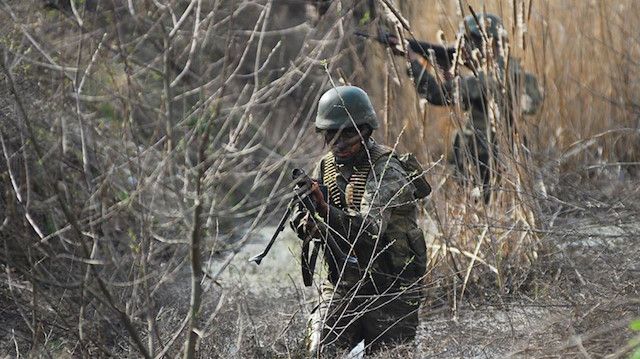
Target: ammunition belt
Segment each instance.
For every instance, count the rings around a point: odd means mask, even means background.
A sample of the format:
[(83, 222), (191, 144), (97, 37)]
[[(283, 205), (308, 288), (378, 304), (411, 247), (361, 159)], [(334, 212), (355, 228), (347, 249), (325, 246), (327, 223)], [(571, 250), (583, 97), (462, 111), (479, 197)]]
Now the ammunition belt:
[[(364, 160), (354, 166), (354, 171), (348, 180), (345, 190), (340, 189), (338, 183), (337, 178), (340, 174), (336, 163), (335, 158), (331, 152), (326, 155), (323, 161), (323, 183), (328, 187), (330, 203), (344, 210), (351, 209), (359, 211), (369, 174), (374, 164), (385, 155), (391, 153), (392, 150), (388, 147), (376, 144), (369, 149), (369, 156)], [(368, 158), (371, 158), (371, 162), (369, 162)]]

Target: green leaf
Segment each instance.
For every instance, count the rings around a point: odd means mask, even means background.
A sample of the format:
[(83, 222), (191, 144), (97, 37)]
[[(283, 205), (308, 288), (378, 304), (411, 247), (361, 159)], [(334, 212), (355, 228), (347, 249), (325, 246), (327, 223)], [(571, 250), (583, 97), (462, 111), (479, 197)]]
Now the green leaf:
[(630, 358), (633, 359), (640, 359), (640, 348), (637, 348), (633, 353)]
[(640, 331), (640, 318), (636, 318), (638, 319), (633, 320), (630, 325), (630, 329), (637, 332)]
[(359, 21), (359, 25), (362, 26), (366, 24), (371, 18), (371, 15), (369, 11), (367, 11)]
[(405, 261), (405, 266), (409, 265), (410, 264), (414, 261), (415, 257), (416, 256), (410, 256), (412, 257), (406, 260)]

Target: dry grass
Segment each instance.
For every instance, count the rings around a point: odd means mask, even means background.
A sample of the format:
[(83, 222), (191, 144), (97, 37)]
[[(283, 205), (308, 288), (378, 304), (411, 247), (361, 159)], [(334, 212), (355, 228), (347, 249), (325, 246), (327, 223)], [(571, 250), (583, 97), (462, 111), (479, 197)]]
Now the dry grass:
[[(568, 220), (602, 208), (615, 212), (618, 203), (633, 207), (638, 188), (617, 189), (617, 181), (637, 178), (640, 146), (640, 37), (632, 31), (640, 26), (640, 5), (634, 0), (604, 1), (475, 1), (398, 1), (398, 8), (417, 38), (435, 42), (438, 30), (452, 43), (461, 17), (457, 4), (498, 13), (507, 25), (514, 55), (539, 78), (546, 99), (538, 115), (519, 119), (530, 151), (505, 149), (501, 188), (487, 205), (475, 195), (470, 180), (457, 177), (447, 163), (459, 113), (421, 103), (406, 73), (405, 59), (392, 56), (381, 45), (348, 35), (365, 15), (365, 2), (350, 10), (306, 21), (303, 3), (234, 2), (234, 6), (202, 1), (203, 23), (196, 24), (192, 15), (180, 24), (180, 5), (171, 12), (149, 1), (136, 9), (107, 7), (99, 18), (87, 13), (83, 28), (78, 24), (79, 13), (66, 17), (55, 11), (32, 11), (35, 1), (20, 5), (0, 0), (0, 57), (9, 70), (1, 72), (0, 133), (5, 144), (0, 162), (1, 265), (2, 337), (7, 339), (1, 349), (9, 352), (96, 356), (139, 356), (145, 352), (180, 356), (187, 338), (188, 318), (198, 317), (197, 305), (189, 307), (189, 279), (201, 287), (202, 338), (199, 350), (209, 356), (300, 357), (305, 313), (309, 303), (294, 285), (278, 293), (249, 294), (240, 287), (217, 285), (225, 266), (276, 217), (291, 187), (287, 184), (290, 166), (310, 168), (322, 151), (312, 129), (313, 109), (330, 76), (365, 88), (372, 98), (383, 127), (373, 136), (388, 144), (399, 143), (399, 150), (415, 152), (424, 163), (433, 164), (427, 175), (435, 190), (425, 206), (430, 219), (430, 270), (426, 283), (433, 296), (428, 304), (443, 304), (445, 316), (464, 317), (478, 299), (503, 305), (530, 297), (536, 303), (567, 292), (567, 303), (583, 313), (572, 319), (559, 312), (549, 324), (530, 328), (536, 347), (531, 346), (512, 329), (496, 340), (501, 354), (514, 343), (522, 356), (555, 355), (584, 356), (584, 350), (598, 357), (624, 347), (628, 332), (613, 341), (608, 333), (624, 333), (616, 314), (626, 320), (638, 312), (634, 302), (606, 300), (623, 283), (626, 296), (638, 295), (633, 263), (609, 269), (607, 280), (597, 281), (597, 270), (585, 272), (593, 262), (604, 269), (615, 253), (591, 252), (566, 259), (554, 246), (567, 238)], [(441, 329), (469, 333), (468, 350), (476, 341), (490, 349), (492, 341), (447, 322)], [(220, 272), (197, 273), (198, 261), (220, 265)], [(451, 344), (451, 338), (426, 328), (428, 338)], [(494, 317), (477, 319), (482, 333), (489, 333)], [(195, 245), (202, 245), (202, 257), (186, 261)], [(586, 261), (568, 272), (555, 270), (581, 259)], [(413, 348), (396, 348), (389, 356), (402, 357)], [(633, 216), (605, 217), (617, 221), (638, 221)], [(16, 79), (17, 93), (6, 86), (11, 75)], [(275, 301), (279, 307), (264, 313), (258, 310)], [(261, 37), (256, 24), (275, 30)], [(524, 14), (524, 27), (515, 26), (517, 14)], [(599, 318), (612, 324), (594, 329)], [(638, 261), (637, 252), (629, 248), (629, 259)], [(378, 28), (373, 24), (361, 26), (373, 33)], [(573, 337), (561, 336), (567, 329), (577, 332)], [(570, 292), (578, 282), (581, 297)], [(191, 38), (197, 24), (203, 32)], [(136, 343), (135, 332), (145, 341)]]
[[(557, 182), (568, 181), (578, 184), (603, 176), (621, 177), (637, 173), (640, 129), (639, 95), (640, 69), (634, 60), (640, 53), (638, 37), (628, 31), (639, 21), (632, 14), (639, 9), (635, 1), (597, 2), (573, 2), (485, 1), (461, 1), (464, 14), (469, 14), (469, 5), (476, 11), (486, 10), (502, 16), (509, 35), (512, 54), (523, 61), (524, 68), (536, 74), (545, 94), (544, 104), (536, 115), (516, 118), (527, 144), (528, 151), (517, 145), (517, 151), (503, 142), (500, 157), (505, 163), (501, 187), (488, 206), (474, 195), (472, 182), (456, 181), (451, 170), (442, 165), (449, 155), (454, 132), (459, 126), (455, 111), (417, 103), (417, 96), (411, 92), (408, 76), (403, 72), (404, 60), (383, 53), (378, 45), (364, 63), (387, 70), (362, 80), (385, 116), (383, 132), (386, 141), (392, 143), (402, 133), (401, 149), (417, 153), (424, 162), (435, 163), (443, 154), (445, 159), (428, 172), (435, 189), (431, 197), (431, 215), (439, 232), (434, 248), (434, 265), (446, 260), (451, 273), (464, 285), (481, 280), (481, 287), (496, 287), (500, 293), (512, 292), (526, 281), (528, 269), (544, 246), (543, 238), (536, 233), (549, 227), (542, 217), (543, 212), (558, 205)], [(411, 30), (420, 40), (437, 41), (436, 33), (441, 30), (447, 40), (453, 41), (461, 17), (458, 2), (429, 1), (425, 2), (400, 2), (399, 8), (411, 26)], [(525, 20), (518, 25), (517, 17)]]

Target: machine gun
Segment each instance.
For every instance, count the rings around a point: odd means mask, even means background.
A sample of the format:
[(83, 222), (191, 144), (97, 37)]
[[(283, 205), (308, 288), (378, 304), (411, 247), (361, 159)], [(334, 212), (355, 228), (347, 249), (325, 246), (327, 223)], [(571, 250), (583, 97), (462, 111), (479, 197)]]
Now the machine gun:
[[(407, 39), (408, 44), (410, 49), (421, 56), (429, 62), (431, 62), (431, 52), (435, 60), (435, 65), (446, 71), (452, 67), (455, 59), (455, 55), (457, 51), (456, 47), (447, 47), (423, 41), (419, 41), (412, 39)], [(398, 37), (390, 33), (380, 32), (378, 36), (373, 36), (362, 32), (356, 31), (355, 34), (362, 37), (373, 39), (391, 48), (392, 52), (396, 55), (404, 56), (405, 54), (400, 44)]]
[[(288, 204), (286, 211), (270, 241), (262, 252), (249, 259), (249, 262), (254, 262), (259, 265), (264, 257), (267, 255), (275, 241), (284, 228), (293, 210), (296, 206), (301, 205), (311, 214), (311, 218), (315, 218), (317, 211), (315, 204), (309, 197), (309, 190), (313, 181), (303, 170), (297, 168), (292, 171), (292, 178), (296, 184), (294, 190), (295, 195)], [(326, 244), (325, 251), (325, 255), (330, 255), (333, 260), (329, 264), (339, 268), (346, 263), (357, 263), (357, 259), (346, 254), (342, 251), (331, 234), (327, 230), (323, 239)], [(309, 246), (311, 238), (303, 238), (302, 259), (302, 269), (303, 279), (306, 286), (312, 285), (312, 277), (319, 248), (314, 240), (314, 249), (309, 259)], [(320, 186), (326, 199), (328, 197), (326, 187)]]

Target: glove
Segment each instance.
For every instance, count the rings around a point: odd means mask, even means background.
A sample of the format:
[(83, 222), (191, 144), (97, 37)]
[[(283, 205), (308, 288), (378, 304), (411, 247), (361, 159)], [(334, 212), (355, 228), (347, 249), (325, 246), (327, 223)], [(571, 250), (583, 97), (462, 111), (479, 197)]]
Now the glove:
[(390, 34), (386, 34), (384, 33), (379, 35), (380, 39), (380, 40), (383, 44), (387, 44), (392, 51), (393, 54), (397, 56), (404, 56), (405, 54), (400, 43), (400, 39), (394, 35)]
[(290, 221), (290, 225), (292, 229), (296, 234), (300, 240), (305, 240), (309, 238), (313, 238), (320, 239), (321, 237), (320, 232), (317, 227), (316, 223), (316, 219), (311, 218), (311, 214), (307, 211), (301, 203), (298, 203), (294, 209)]
[(308, 212), (301, 203), (297, 203), (294, 208), (291, 215), (290, 220), (290, 225), (292, 229), (301, 240), (304, 240), (305, 236), (305, 230), (304, 230), (306, 223), (306, 217)]

